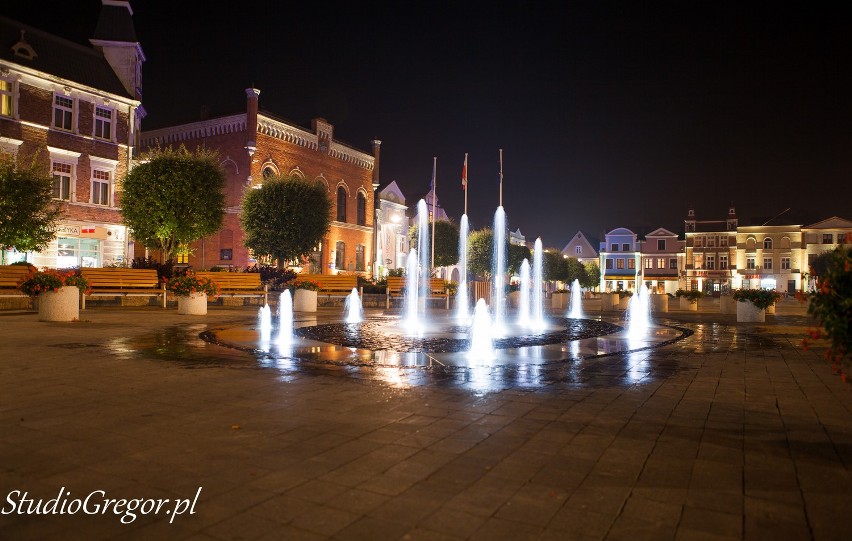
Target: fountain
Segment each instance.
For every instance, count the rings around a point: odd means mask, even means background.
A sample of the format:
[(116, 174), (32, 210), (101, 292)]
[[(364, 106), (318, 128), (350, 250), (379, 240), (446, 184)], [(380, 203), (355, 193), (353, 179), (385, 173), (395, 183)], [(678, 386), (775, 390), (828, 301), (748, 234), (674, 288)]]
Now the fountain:
[(356, 288), (353, 288), (350, 294), (346, 297), (345, 302), (346, 323), (358, 323), (362, 322), (363, 316), (362, 304)]
[(258, 326), (260, 333), (261, 342), (267, 346), (271, 339), (271, 310), (268, 304), (259, 309), (258, 320)]
[(529, 260), (525, 258), (522, 263), (520, 269), (519, 297), (518, 316), (517, 320), (519, 325), (526, 327), (530, 327), (530, 267)]
[(650, 294), (646, 285), (642, 285), (638, 289), (637, 293), (632, 297), (628, 306), (628, 317), (629, 321), (628, 330), (628, 336), (632, 339), (637, 339), (643, 337), (647, 332), (650, 325)]
[(458, 254), (459, 258), (458, 263), (460, 267), (460, 276), (456, 298), (456, 316), (458, 320), (465, 321), (469, 318), (469, 306), (467, 276), (467, 245), (469, 233), (469, 226), (467, 214), (463, 214), (460, 221), (459, 243)]
[(506, 218), (504, 208), (500, 205), (495, 212), (493, 232), (493, 240), (492, 276), (494, 283), (492, 297), (494, 332), (496, 336), (503, 336), (505, 331), (506, 294), (505, 290), (506, 280)]
[(428, 212), (425, 200), (421, 199), (417, 206), (417, 252), (409, 251), (406, 268), (405, 307), (405, 323), (410, 332), (417, 334), (422, 333), (425, 316), (426, 299), (429, 292), (429, 281), (431, 276), (429, 255), (430, 251), (429, 239)]
[(533, 264), (532, 295), (532, 303), (531, 324), (533, 328), (540, 330), (544, 328), (543, 287), (543, 251), (541, 239), (537, 238), (534, 244)]
[(290, 290), (286, 288), (280, 296), (278, 313), (279, 321), (279, 332), (277, 341), (280, 346), (290, 346), (294, 339), (294, 324), (292, 296)]
[(582, 319), (583, 315), (581, 293), (581, 287), (578, 279), (575, 279), (571, 286), (571, 294), (568, 318)]
[(480, 298), (475, 307), (472, 325), (470, 329), (470, 348), (467, 354), (468, 361), (483, 362), (489, 362), (493, 360), (494, 356), (494, 350), (491, 318), (488, 312), (488, 307), (484, 299)]

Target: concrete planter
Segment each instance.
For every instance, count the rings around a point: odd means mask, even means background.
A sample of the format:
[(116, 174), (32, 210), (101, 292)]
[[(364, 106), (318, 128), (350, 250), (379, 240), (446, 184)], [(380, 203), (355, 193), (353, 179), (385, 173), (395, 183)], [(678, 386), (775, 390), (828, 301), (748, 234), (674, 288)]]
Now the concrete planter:
[(765, 312), (769, 315), (775, 315), (776, 313), (776, 305), (774, 302), (773, 304), (766, 308)]
[(317, 298), (318, 292), (304, 289), (296, 289), (293, 300), (293, 310), (299, 312), (317, 312)]
[(178, 296), (178, 314), (185, 315), (207, 315), (207, 294), (203, 292), (196, 292), (198, 293), (193, 293), (189, 296)]
[(38, 305), (39, 321), (75, 321), (79, 320), (80, 289), (75, 286), (64, 286), (55, 291), (48, 291), (38, 295)]
[(680, 307), (681, 310), (690, 311), (697, 311), (698, 307), (698, 301), (693, 302), (685, 297), (679, 297)]
[(737, 311), (737, 301), (735, 301), (731, 295), (723, 295), (719, 297), (720, 301), (720, 314), (735, 314)]
[(520, 291), (512, 291), (507, 294), (506, 300), (509, 307), (514, 308), (518, 308), (520, 299)]
[(630, 301), (633, 298), (630, 296), (619, 297), (618, 308), (623, 310), (627, 310), (629, 305)]
[(619, 297), (617, 294), (607, 293), (602, 293), (600, 297), (601, 299), (601, 311), (610, 311), (614, 310), (618, 307)]
[(766, 311), (762, 309), (758, 309), (754, 304), (749, 301), (741, 301), (736, 303), (737, 322), (765, 322), (765, 315)]
[(570, 293), (565, 292), (552, 293), (551, 304), (552, 308), (557, 309), (566, 309), (569, 307), (570, 297)]
[(669, 296), (664, 294), (660, 295), (650, 295), (650, 305), (652, 313), (668, 313)]

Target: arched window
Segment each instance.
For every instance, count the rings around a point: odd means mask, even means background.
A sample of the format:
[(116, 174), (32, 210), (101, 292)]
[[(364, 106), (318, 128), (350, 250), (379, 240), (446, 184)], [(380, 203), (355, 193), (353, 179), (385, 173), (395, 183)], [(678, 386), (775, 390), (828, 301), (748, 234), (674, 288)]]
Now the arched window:
[(337, 191), (337, 213), (336, 220), (340, 222), (346, 222), (346, 203), (347, 195), (346, 191), (344, 187), (340, 186)]
[(357, 197), (357, 224), (364, 226), (366, 225), (366, 198), (363, 192), (359, 191)]
[(767, 238), (764, 239), (763, 244), (763, 248), (766, 249), (772, 249), (772, 239), (767, 237)]
[(754, 237), (748, 237), (746, 241), (746, 249), (749, 250), (754, 250), (756, 246), (756, 241)]
[(337, 241), (335, 248), (335, 268), (339, 270), (345, 270), (345, 243), (342, 241)]
[(274, 168), (271, 166), (266, 166), (263, 168), (262, 175), (264, 179), (267, 179), (274, 176), (275, 176), (276, 173)]
[(356, 245), (356, 253), (355, 258), (356, 256), (355, 269), (357, 271), (365, 271), (365, 249), (364, 245)]

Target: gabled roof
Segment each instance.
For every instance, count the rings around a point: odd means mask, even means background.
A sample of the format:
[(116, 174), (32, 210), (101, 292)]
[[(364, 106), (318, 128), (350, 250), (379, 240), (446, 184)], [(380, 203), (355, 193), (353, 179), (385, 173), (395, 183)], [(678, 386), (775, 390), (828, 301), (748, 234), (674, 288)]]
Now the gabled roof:
[(393, 181), (377, 193), (379, 200), (384, 200), (403, 205), (405, 205), (405, 197), (398, 185), (396, 181)]
[[(0, 60), (49, 74), (64, 80), (88, 86), (118, 96), (132, 98), (102, 53), (91, 47), (84, 46), (5, 17), (0, 16)], [(12, 48), (22, 43), (29, 47), (34, 54), (27, 57), (15, 53)]]
[(572, 237), (562, 250), (561, 253), (570, 256), (577, 255), (569, 250), (572, 245), (574, 246), (578, 245), (585, 246), (590, 250), (589, 256), (583, 255), (584, 258), (594, 255), (596, 257), (598, 253), (599, 241), (595, 238), (587, 235), (584, 231), (580, 230)]
[(658, 237), (662, 236), (673, 237), (677, 237), (677, 234), (668, 230), (664, 228), (658, 228), (652, 232), (645, 235), (645, 237)]
[(810, 225), (804, 226), (805, 229), (845, 229), (852, 228), (852, 221), (836, 216), (834, 216)]

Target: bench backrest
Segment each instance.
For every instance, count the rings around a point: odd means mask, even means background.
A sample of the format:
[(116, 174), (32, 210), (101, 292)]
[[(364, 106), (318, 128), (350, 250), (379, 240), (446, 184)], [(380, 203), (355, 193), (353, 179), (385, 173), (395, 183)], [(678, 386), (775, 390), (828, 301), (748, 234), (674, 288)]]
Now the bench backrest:
[(298, 274), (294, 280), (308, 280), (319, 284), (321, 292), (333, 291), (338, 292), (350, 292), (353, 288), (357, 288), (358, 284), (358, 279), (357, 275), (329, 275), (307, 274)]
[(236, 289), (261, 289), (260, 273), (250, 272), (216, 272), (202, 271), (195, 274), (202, 278), (208, 278), (217, 283), (221, 289), (229, 290)]
[(23, 281), (25, 276), (29, 273), (30, 267), (23, 265), (4, 265), (0, 267), (0, 288), (5, 289), (17, 289), (19, 283)]
[[(400, 294), (405, 290), (406, 277), (387, 277), (387, 289), (389, 294)], [(430, 293), (435, 295), (440, 294), (447, 294), (446, 286), (446, 282), (441, 278), (430, 278)]]
[(95, 288), (155, 288), (160, 287), (160, 282), (156, 269), (103, 268), (81, 268), (82, 276), (86, 278), (89, 282), (90, 287)]

